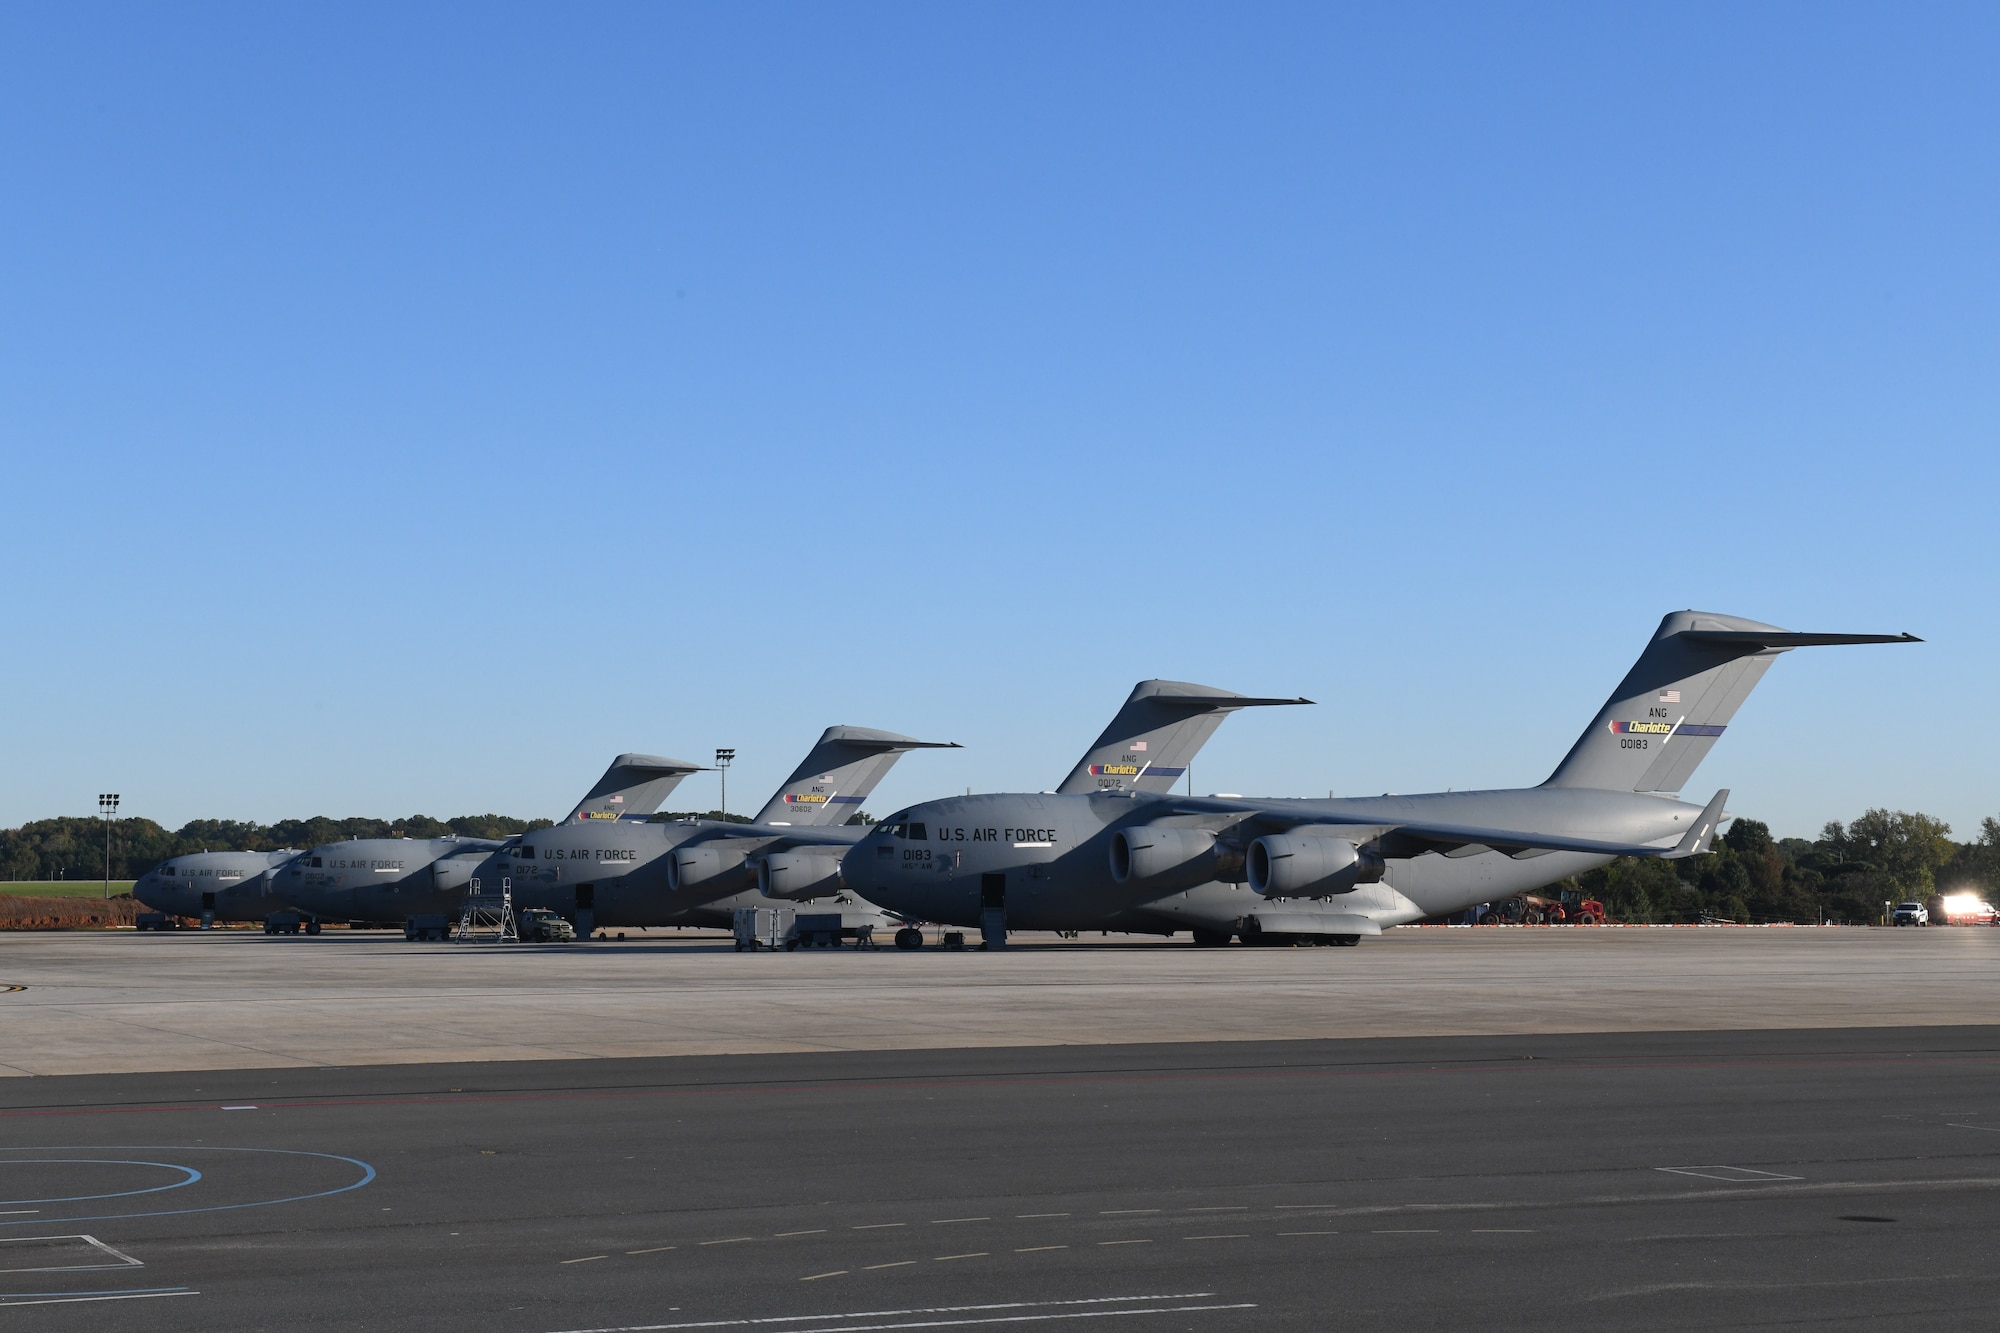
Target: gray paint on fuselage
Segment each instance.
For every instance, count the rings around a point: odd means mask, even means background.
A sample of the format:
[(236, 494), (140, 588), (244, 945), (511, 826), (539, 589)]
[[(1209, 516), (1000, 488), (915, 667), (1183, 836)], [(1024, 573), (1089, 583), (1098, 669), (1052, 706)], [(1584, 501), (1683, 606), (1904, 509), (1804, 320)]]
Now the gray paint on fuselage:
[(272, 852), (232, 851), (198, 853), (169, 858), (135, 882), (133, 896), (148, 908), (177, 916), (196, 917), (211, 909), (216, 921), (260, 921), (279, 905), (271, 897), (273, 875), (299, 854), (295, 849)]
[(435, 874), (433, 867), (440, 860), (505, 845), (492, 839), (446, 838), (429, 839), (373, 839), (351, 840), (314, 848), (291, 861), (275, 879), (275, 894), (292, 908), (318, 918), (398, 923), (415, 914), (455, 914), (464, 899), (464, 887), (451, 883), (460, 876)]

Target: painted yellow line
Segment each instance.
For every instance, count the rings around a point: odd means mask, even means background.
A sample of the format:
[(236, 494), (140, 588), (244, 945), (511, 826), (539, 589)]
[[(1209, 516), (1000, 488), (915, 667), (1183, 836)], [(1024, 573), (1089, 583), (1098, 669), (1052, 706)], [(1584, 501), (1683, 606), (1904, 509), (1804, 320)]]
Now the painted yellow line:
[(849, 1270), (836, 1270), (830, 1272), (822, 1273), (808, 1276), (800, 1279), (802, 1281), (810, 1281), (837, 1276), (845, 1275)]
[(866, 1271), (871, 1271), (902, 1266), (909, 1266), (913, 1265), (918, 1261), (897, 1261), (897, 1262), (872, 1265), (866, 1266)]
[(968, 1253), (934, 1257), (933, 1261), (938, 1262), (975, 1257), (988, 1257), (989, 1252), (972, 1252)]
[(671, 1251), (677, 1249), (677, 1246), (665, 1246), (646, 1249), (632, 1250), (624, 1252), (628, 1255), (639, 1255)]
[(597, 1255), (559, 1261), (560, 1264), (573, 1264), (604, 1259), (609, 1257), (606, 1255)]

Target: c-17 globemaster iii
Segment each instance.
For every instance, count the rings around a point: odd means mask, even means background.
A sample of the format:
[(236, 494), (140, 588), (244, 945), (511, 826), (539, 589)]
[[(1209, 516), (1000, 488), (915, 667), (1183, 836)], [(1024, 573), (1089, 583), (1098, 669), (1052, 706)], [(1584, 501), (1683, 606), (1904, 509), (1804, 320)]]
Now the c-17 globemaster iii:
[[(837, 891), (838, 856), (866, 830), (847, 822), (903, 753), (918, 749), (957, 748), (955, 743), (929, 742), (866, 727), (836, 726), (827, 728), (803, 760), (748, 824), (719, 820), (613, 823), (574, 819), (526, 834), (484, 857), (474, 873), (483, 894), (499, 893), (504, 880), (517, 909), (543, 907), (571, 920), (579, 938), (588, 938), (596, 928), (729, 924), (732, 905), (771, 905), (755, 893), (758, 871), (767, 859), (827, 853), (831, 869), (824, 884), (802, 896), (844, 899), (830, 905), (858, 925), (888, 922), (876, 909)], [(667, 858), (689, 845), (702, 849), (698, 859), (713, 872), (717, 898), (750, 895), (741, 903), (712, 903), (710, 911), (692, 914), (669, 898)]]
[(1726, 818), (1726, 789), (1699, 806), (1677, 796), (1771, 662), (1794, 647), (1919, 641), (1909, 635), (1802, 634), (1739, 618), (1683, 610), (1666, 616), (1639, 659), (1550, 777), (1536, 788), (1325, 800), (1201, 798), (1127, 792), (961, 797), (911, 806), (879, 823), (842, 861), (843, 883), (906, 919), (980, 926), (990, 947), (1002, 944), (1009, 929), (1102, 930), (1163, 933), (1190, 927), (1198, 944), (1309, 938), (1349, 945), (1389, 927), (1516, 895), (1625, 856), (1679, 858), (1702, 853)]
[[(415, 915), (457, 913), (476, 869), (494, 850), (518, 841), (449, 837), (425, 839), (360, 839), (319, 846), (297, 856), (274, 875), (272, 890), (275, 900), (311, 918), (395, 924)], [(700, 764), (648, 755), (620, 754), (567, 817), (568, 822), (617, 824), (623, 818), (649, 816), (687, 775), (703, 770)]]
[(174, 916), (199, 918), (206, 923), (262, 920), (272, 909), (270, 894), (272, 877), (300, 853), (296, 848), (276, 851), (223, 851), (194, 853), (168, 858), (139, 878), (133, 889), (134, 897), (149, 908)]

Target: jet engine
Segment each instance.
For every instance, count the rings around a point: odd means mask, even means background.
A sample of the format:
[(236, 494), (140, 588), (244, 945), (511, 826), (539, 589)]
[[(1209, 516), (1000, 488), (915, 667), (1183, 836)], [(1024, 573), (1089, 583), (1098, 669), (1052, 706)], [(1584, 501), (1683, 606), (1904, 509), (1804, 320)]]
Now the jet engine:
[(670, 889), (677, 894), (697, 890), (712, 892), (714, 896), (722, 896), (746, 886), (744, 866), (749, 850), (716, 843), (700, 843), (677, 848), (667, 856), (667, 877)]
[(1143, 824), (1120, 829), (1113, 833), (1109, 845), (1110, 871), (1115, 884), (1137, 883), (1157, 884), (1184, 883), (1189, 886), (1217, 877), (1216, 836), (1208, 830)]
[(759, 892), (768, 897), (799, 901), (831, 895), (840, 888), (841, 849), (831, 851), (797, 851), (779, 852), (760, 859), (757, 865), (757, 885)]
[(1359, 849), (1353, 841), (1338, 837), (1297, 830), (1288, 833), (1269, 835), (1252, 840), (1246, 852), (1246, 868), (1252, 890), (1265, 898), (1321, 898), (1346, 893), (1361, 884), (1380, 881), (1385, 867), (1379, 855)]

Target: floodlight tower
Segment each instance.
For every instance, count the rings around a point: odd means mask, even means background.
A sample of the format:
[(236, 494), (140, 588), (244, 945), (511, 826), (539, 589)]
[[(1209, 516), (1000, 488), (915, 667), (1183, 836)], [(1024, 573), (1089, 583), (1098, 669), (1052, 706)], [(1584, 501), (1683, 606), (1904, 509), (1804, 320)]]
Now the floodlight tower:
[(731, 748), (717, 748), (715, 752), (715, 765), (721, 776), (721, 814), (726, 817), (727, 812), (726, 789), (726, 773), (735, 756), (735, 750)]
[(109, 882), (110, 837), (111, 821), (116, 813), (120, 800), (120, 795), (116, 793), (104, 793), (99, 796), (100, 816), (104, 822), (105, 835), (104, 884), (104, 897), (110, 899)]

